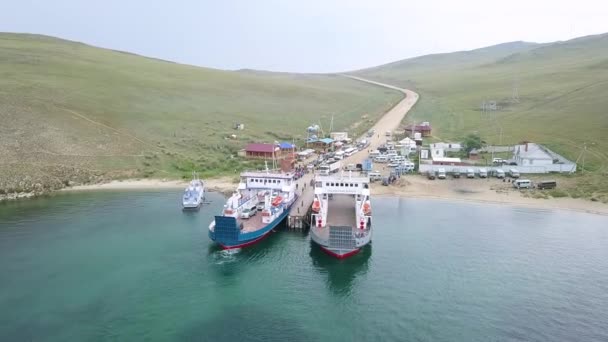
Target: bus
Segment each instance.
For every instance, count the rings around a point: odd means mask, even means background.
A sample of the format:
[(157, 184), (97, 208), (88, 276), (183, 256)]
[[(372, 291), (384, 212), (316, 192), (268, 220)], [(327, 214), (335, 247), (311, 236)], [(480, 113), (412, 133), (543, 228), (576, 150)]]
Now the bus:
[(357, 149), (353, 147), (349, 148), (344, 151), (344, 153), (347, 157), (352, 155), (357, 152)]

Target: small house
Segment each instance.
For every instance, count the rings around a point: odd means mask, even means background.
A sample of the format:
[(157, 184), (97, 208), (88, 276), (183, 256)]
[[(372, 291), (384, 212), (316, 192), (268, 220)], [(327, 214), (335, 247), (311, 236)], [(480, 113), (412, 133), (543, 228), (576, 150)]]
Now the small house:
[(323, 138), (317, 140), (310, 143), (309, 144), (310, 147), (318, 151), (322, 151), (325, 152), (329, 151), (333, 148), (334, 140), (330, 138)]
[(518, 165), (527, 166), (553, 165), (553, 157), (540, 145), (533, 143), (525, 142), (521, 144), (516, 146), (515, 149), (514, 158)]
[(425, 122), (419, 125), (413, 125), (413, 124), (406, 126), (405, 131), (411, 134), (411, 133), (415, 133), (417, 132), (421, 133), (422, 138), (423, 137), (427, 137), (431, 136), (432, 132), (432, 128), (429, 122)]
[(251, 143), (246, 146), (245, 151), (245, 156), (251, 158), (257, 158), (268, 159), (277, 158), (281, 156), (281, 150), (278, 146), (274, 144), (260, 143)]

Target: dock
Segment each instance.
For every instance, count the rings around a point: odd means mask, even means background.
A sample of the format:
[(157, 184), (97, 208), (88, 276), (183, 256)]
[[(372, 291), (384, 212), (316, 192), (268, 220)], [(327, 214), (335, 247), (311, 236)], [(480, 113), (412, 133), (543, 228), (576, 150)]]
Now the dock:
[(308, 228), (310, 223), (310, 218), (312, 203), (314, 196), (314, 188), (310, 183), (314, 175), (312, 171), (297, 181), (298, 187), (297, 192), (299, 196), (290, 211), (287, 220), (287, 225), (289, 229), (300, 230), (304, 230)]

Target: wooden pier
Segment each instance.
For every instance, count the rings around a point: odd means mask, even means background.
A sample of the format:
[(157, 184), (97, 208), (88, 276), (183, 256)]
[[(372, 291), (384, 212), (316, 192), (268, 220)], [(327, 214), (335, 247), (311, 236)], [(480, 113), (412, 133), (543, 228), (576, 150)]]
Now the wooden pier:
[(289, 229), (301, 230), (308, 229), (310, 222), (311, 207), (314, 196), (314, 187), (310, 183), (314, 173), (311, 172), (297, 181), (298, 187), (297, 192), (299, 196), (296, 202), (291, 209), (287, 219), (287, 225)]

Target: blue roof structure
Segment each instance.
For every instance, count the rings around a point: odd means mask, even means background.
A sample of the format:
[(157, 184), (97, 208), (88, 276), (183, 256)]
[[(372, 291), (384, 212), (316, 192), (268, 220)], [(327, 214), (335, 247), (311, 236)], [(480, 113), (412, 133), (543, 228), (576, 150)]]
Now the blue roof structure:
[(334, 142), (334, 140), (330, 138), (321, 138), (323, 139), (319, 139), (319, 141), (325, 144), (330, 144)]
[(295, 146), (293, 144), (286, 142), (281, 142), (279, 145), (280, 148), (283, 149), (293, 149)]

